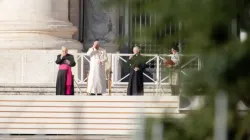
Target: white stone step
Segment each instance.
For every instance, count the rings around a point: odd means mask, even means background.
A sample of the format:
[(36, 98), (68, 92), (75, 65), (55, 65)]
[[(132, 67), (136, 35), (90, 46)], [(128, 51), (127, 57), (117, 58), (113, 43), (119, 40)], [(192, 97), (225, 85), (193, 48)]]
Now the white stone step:
[[(0, 95), (55, 95), (55, 90), (56, 90), (54, 85), (39, 85), (35, 86), (23, 85), (1, 85), (0, 88)], [(156, 86), (144, 86), (144, 94), (145, 96), (164, 95), (170, 95), (171, 93), (171, 91), (169, 87), (167, 86), (160, 88), (162, 89), (157, 89)], [(116, 96), (126, 96), (127, 91), (127, 87), (125, 86), (113, 86), (111, 90), (111, 95)], [(87, 90), (86, 87), (81, 85), (80, 90), (76, 85), (75, 88), (75, 95), (86, 95)], [(105, 95), (109, 95), (110, 94), (103, 94)], [(108, 89), (107, 92), (108, 93)]]
[(82, 97), (77, 97), (77, 98), (73, 96), (0, 96), (0, 102), (19, 102), (21, 98), (22, 100), (20, 101), (25, 102), (55, 102), (53, 101), (60, 102), (66, 102), (64, 101), (71, 102), (113, 102), (117, 102), (115, 103), (122, 102), (128, 102), (139, 103), (137, 102), (145, 103), (149, 102), (151, 103), (155, 103), (170, 102), (175, 101), (173, 102), (179, 101), (179, 97), (177, 96), (169, 96), (157, 97), (159, 96), (152, 97), (136, 96), (118, 97), (117, 96), (113, 97), (103, 97), (99, 96), (95, 97), (96, 96)]
[[(0, 92), (0, 95), (16, 95), (16, 96), (20, 95), (24, 95), (39, 96), (37, 95), (42, 96), (55, 96), (55, 93), (37, 93), (21, 92), (22, 93), (18, 92), (20, 93), (15, 92), (11, 92), (3, 93), (5, 92)], [(145, 93), (144, 96), (171, 96), (171, 94), (169, 93), (165, 94), (159, 93), (161, 94), (153, 93)], [(110, 95), (107, 93), (106, 93), (101, 96), (127, 96), (127, 94), (125, 93), (113, 93)], [(74, 97), (75, 96), (91, 96), (86, 94), (88, 93), (83, 93), (81, 94), (75, 93)]]
[(4, 96), (0, 96), (0, 134), (84, 134), (113, 135), (131, 135), (140, 130), (142, 124), (140, 120), (144, 117), (161, 117), (167, 115), (171, 117), (181, 117), (184, 115), (180, 115), (178, 110), (179, 100), (179, 96), (31, 96), (25, 95), (17, 96), (6, 95)]
[[(55, 87), (43, 88), (36, 88), (20, 87), (6, 87), (4, 88), (0, 88), (0, 92), (18, 91), (21, 92), (35, 92), (48, 93), (52, 93), (56, 91)], [(125, 87), (115, 87), (110, 91), (113, 91), (117, 93), (125, 93), (127, 92), (127, 88)], [(151, 93), (155, 92), (159, 89), (153, 88), (145, 88), (144, 91), (146, 93), (148, 92)], [(76, 92), (80, 91), (85, 92), (87, 91), (86, 87), (80, 88), (80, 89), (79, 91), (79, 88), (76, 87), (74, 88)], [(163, 89), (164, 91), (169, 92), (170, 92), (170, 91), (169, 87), (168, 89)]]
[[(72, 108), (82, 108), (86, 107), (91, 108), (97, 107), (116, 108), (142, 108), (140, 102), (136, 102), (131, 104), (130, 102), (116, 102), (113, 104), (111, 104), (107, 102), (98, 102), (98, 104), (95, 103), (97, 102), (60, 102), (60, 104), (59, 104), (56, 102), (50, 102), (50, 106), (48, 106), (47, 102), (32, 102), (32, 106), (35, 107), (49, 107), (51, 106), (61, 108), (65, 107)], [(177, 101), (173, 100), (172, 102), (171, 100), (167, 102), (156, 103), (158, 104), (153, 104), (149, 102), (145, 102), (143, 107), (146, 108), (175, 108), (179, 106)], [(19, 102), (0, 102), (0, 106), (2, 107), (6, 106), (11, 107), (23, 107), (27, 106), (26, 103), (19, 104), (21, 103)], [(114, 105), (115, 103), (115, 107)]]
[(132, 137), (130, 136), (121, 136), (113, 135), (115, 136), (109, 135), (30, 135), (32, 136), (26, 135), (22, 136), (20, 135), (14, 136), (16, 135), (1, 135), (0, 140), (132, 140)]

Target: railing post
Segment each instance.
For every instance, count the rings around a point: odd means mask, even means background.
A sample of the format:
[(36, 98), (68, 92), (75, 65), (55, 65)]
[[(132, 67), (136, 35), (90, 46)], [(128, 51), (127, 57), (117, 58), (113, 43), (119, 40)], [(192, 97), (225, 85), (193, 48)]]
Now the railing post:
[(86, 94), (89, 95), (88, 90), (88, 74), (90, 73), (87, 73), (87, 77), (86, 81), (87, 79), (86, 84)]
[(111, 96), (111, 92), (112, 84), (111, 86), (112, 82), (111, 83), (112, 79), (111, 78), (112, 74), (111, 76), (112, 72), (112, 53), (108, 53), (107, 55), (108, 59), (108, 61), (107, 65), (104, 66), (106, 66), (105, 71), (108, 83), (108, 92), (109, 96)]
[[(115, 58), (114, 60), (115, 55), (113, 54), (111, 54), (112, 59), (111, 64), (112, 62), (111, 67), (112, 73), (112, 77), (111, 77), (113, 82), (115, 81), (115, 68), (114, 70), (115, 63), (114, 65), (115, 61)], [(113, 83), (112, 83), (112, 84), (113, 84)]]
[[(117, 56), (118, 55), (114, 54), (115, 58), (114, 56), (115, 63), (114, 68), (115, 74), (114, 72), (115, 82), (119, 81), (118, 80), (118, 76), (117, 72), (118, 74), (117, 69)], [(118, 57), (118, 59), (119, 59), (119, 58)]]
[[(53, 75), (54, 78), (52, 79), (54, 79), (53, 82), (56, 83), (57, 76), (55, 66), (53, 66), (54, 77)], [(53, 55), (53, 60), (56, 60), (57, 58), (57, 56), (55, 55)]]
[[(116, 57), (116, 69), (114, 69), (118, 72), (116, 73), (117, 77), (117, 82), (119, 78), (120, 80), (121, 78), (121, 71), (120, 58), (118, 57)], [(118, 54), (120, 53), (115, 53)]]
[(84, 83), (84, 79), (86, 78), (84, 78), (86, 71), (86, 69), (84, 69), (84, 61), (83, 54), (81, 54), (80, 57), (81, 61), (79, 62), (81, 62), (80, 67), (81, 65), (80, 77), (81, 75), (80, 80), (80, 82)]
[[(79, 72), (81, 72), (81, 70), (79, 70), (79, 62), (78, 64), (79, 60), (79, 55), (75, 55), (75, 60), (76, 64), (75, 68), (76, 66), (76, 72), (74, 76), (74, 79), (77, 83), (79, 80), (78, 81), (79, 78)], [(81, 61), (80, 60), (80, 62), (81, 62)]]
[(157, 81), (156, 79), (157, 83), (155, 84), (159, 85), (161, 81), (160, 76), (160, 57), (161, 56), (157, 55), (157, 64), (156, 71), (156, 75)]

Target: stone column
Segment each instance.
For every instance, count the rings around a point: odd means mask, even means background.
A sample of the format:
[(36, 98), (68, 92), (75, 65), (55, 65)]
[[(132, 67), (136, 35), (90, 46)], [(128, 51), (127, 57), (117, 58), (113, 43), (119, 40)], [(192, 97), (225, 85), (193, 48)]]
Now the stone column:
[(68, 0), (1, 0), (0, 5), (0, 49), (59, 49), (62, 45), (67, 44), (70, 48), (75, 49), (81, 49), (81, 45), (78, 41), (72, 40), (72, 35), (76, 32), (76, 28), (68, 21)]
[(82, 49), (82, 44), (77, 41), (72, 39), (72, 35), (78, 30), (68, 21), (68, 0), (0, 0), (0, 65), (1, 72), (0, 75), (0, 84), (18, 84), (22, 83), (34, 85), (48, 83), (54, 83), (58, 67), (55, 63), (55, 56), (61, 52), (60, 50), (63, 45), (68, 47), (71, 53), (77, 52)]

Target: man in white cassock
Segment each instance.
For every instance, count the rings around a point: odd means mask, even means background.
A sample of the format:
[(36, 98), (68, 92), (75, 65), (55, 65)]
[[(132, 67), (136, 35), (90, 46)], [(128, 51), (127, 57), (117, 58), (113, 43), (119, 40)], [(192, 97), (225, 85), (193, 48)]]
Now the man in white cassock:
[(105, 64), (107, 60), (107, 56), (106, 51), (105, 49), (101, 48), (98, 41), (95, 41), (92, 47), (88, 49), (87, 55), (90, 56), (90, 69), (89, 73), (88, 78), (87, 92), (91, 94), (92, 95), (101, 95), (104, 93), (106, 93), (106, 77), (105, 68)]

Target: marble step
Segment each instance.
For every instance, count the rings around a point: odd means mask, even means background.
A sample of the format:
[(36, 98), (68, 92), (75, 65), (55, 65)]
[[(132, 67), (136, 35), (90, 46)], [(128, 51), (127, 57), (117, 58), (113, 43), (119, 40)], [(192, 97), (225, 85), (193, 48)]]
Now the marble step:
[[(0, 95), (55, 95), (55, 85), (53, 84), (38, 84), (34, 86), (35, 85), (20, 85), (11, 84), (7, 85), (0, 85)], [(169, 87), (169, 86), (162, 87), (159, 89), (158, 90), (156, 86), (152, 86), (146, 85), (144, 87), (144, 95), (147, 96), (156, 96), (156, 95), (160, 96), (171, 95), (171, 91)], [(123, 86), (113, 86), (111, 90), (111, 96), (126, 96), (127, 90), (127, 86), (125, 85)], [(75, 95), (84, 96), (88, 95), (85, 93), (87, 92), (86, 85), (80, 85), (79, 89), (76, 85), (75, 86)], [(107, 93), (103, 95), (105, 96), (110, 96), (107, 91)]]
[[(0, 85), (0, 95), (55, 95), (55, 86), (53, 85), (36, 85), (38, 86), (31, 85), (33, 86), (25, 85)], [(156, 88), (156, 86), (146, 86), (148, 85), (144, 86), (144, 91), (145, 95), (149, 95), (150, 96), (162, 94), (162, 95), (171, 94), (171, 91), (168, 85), (159, 89)], [(113, 86), (111, 90), (112, 95), (116, 95), (125, 96), (127, 91), (127, 87), (125, 86)], [(86, 86), (82, 85), (81, 84), (79, 88), (76, 85), (75, 88), (75, 95), (86, 95), (86, 90), (87, 92)], [(79, 89), (80, 87), (80, 90)]]
[[(51, 95), (51, 96), (55, 95), (55, 92), (21, 92), (17, 91), (11, 92), (12, 91), (6, 92), (1, 92), (0, 90), (0, 95)], [(160, 96), (171, 96), (171, 93), (144, 93), (144, 96), (157, 96), (155, 95)], [(127, 96), (127, 94), (125, 93), (111, 93), (111, 95), (108, 94), (108, 93), (104, 93), (106, 94), (103, 94), (103, 96)], [(87, 95), (86, 91), (85, 93), (80, 93), (76, 92), (75, 95), (76, 96), (87, 96)]]
[[(51, 88), (34, 88), (20, 87), (14, 88), (6, 87), (4, 88), (0, 88), (0, 92), (11, 92), (15, 91), (20, 92), (35, 92), (44, 93), (48, 93), (52, 92), (52, 93), (56, 91), (55, 87)], [(127, 92), (127, 88), (125, 87), (120, 87), (118, 88), (113, 88), (112, 87), (111, 92), (120, 93), (125, 93)], [(159, 91), (159, 90), (155, 88), (156, 89), (151, 88), (153, 89), (145, 88), (144, 91), (146, 93), (154, 93)], [(79, 89), (76, 87), (75, 86), (75, 91), (78, 92), (85, 92), (87, 91), (86, 87), (84, 87)], [(165, 89), (161, 89), (166, 93), (170, 93), (171, 92), (169, 88)]]
[(133, 140), (132, 136), (124, 135), (126, 136), (119, 136), (113, 135), (115, 136), (109, 135), (23, 135), (25, 136), (19, 135), (1, 135), (0, 138), (0, 140), (46, 140), (44, 139), (49, 140)]
[(141, 119), (147, 117), (153, 117), (160, 118), (164, 116), (175, 117), (180, 117), (178, 108), (179, 98), (178, 96), (163, 96), (161, 97), (157, 96), (151, 97), (143, 96), (137, 97), (133, 96), (123, 96), (125, 97), (117, 96), (104, 97), (99, 96), (95, 97), (87, 96), (84, 97), (68, 96), (7, 96), (2, 95), (0, 98), (0, 112), (4, 112), (0, 117), (0, 124), (1, 128), (0, 134), (67, 134), (78, 134), (111, 135), (116, 135), (121, 136), (134, 134), (140, 130), (143, 124)]
[[(55, 88), (55, 84), (33, 84), (29, 85), (13, 84), (0, 84), (0, 88)], [(157, 88), (156, 84), (155, 86), (149, 85), (144, 85), (144, 89), (153, 89)], [(114, 88), (127, 88), (127, 85), (123, 85), (117, 86), (119, 85), (115, 85), (111, 87)], [(166, 86), (160, 86), (163, 88), (170, 88), (170, 86), (168, 85), (164, 85)], [(78, 85), (81, 88), (86, 88), (86, 85)], [(78, 86), (76, 85), (75, 85), (76, 88)]]

